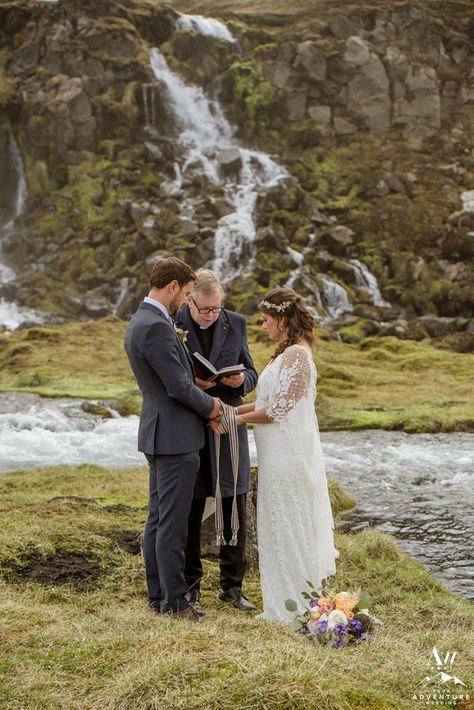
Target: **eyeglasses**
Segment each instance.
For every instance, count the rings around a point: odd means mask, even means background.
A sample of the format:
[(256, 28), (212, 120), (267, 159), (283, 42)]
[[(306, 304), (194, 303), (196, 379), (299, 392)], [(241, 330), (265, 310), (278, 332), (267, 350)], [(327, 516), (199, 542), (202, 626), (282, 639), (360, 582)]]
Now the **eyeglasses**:
[(199, 307), (196, 303), (193, 297), (191, 297), (191, 299), (199, 314), (218, 314), (222, 312), (223, 308), (224, 307), (215, 307), (211, 308), (205, 307)]

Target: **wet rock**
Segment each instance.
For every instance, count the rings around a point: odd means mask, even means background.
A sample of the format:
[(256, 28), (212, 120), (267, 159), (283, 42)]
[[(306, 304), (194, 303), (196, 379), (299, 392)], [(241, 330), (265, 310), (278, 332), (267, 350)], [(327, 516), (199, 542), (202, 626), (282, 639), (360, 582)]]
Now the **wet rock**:
[(341, 117), (334, 117), (334, 131), (336, 135), (351, 135), (357, 132), (358, 130), (357, 126)]
[(148, 162), (153, 163), (159, 163), (163, 162), (164, 157), (162, 151), (158, 145), (147, 140), (144, 145), (144, 151), (145, 158)]
[(195, 246), (186, 251), (187, 260), (193, 268), (199, 268), (214, 257), (214, 237), (207, 237), (201, 241)]
[(180, 218), (179, 223), (179, 233), (186, 237), (192, 237), (196, 236), (199, 232), (199, 227), (197, 223), (192, 220), (188, 218)]
[(300, 76), (291, 66), (287, 61), (278, 61), (273, 65), (273, 70), (270, 76), (272, 83), (280, 89), (291, 89), (299, 86), (301, 82)]
[(231, 149), (220, 151), (217, 157), (222, 175), (225, 177), (229, 177), (238, 178), (240, 174), (240, 170), (242, 169), (242, 160), (239, 148), (231, 148)]
[(306, 109), (308, 97), (308, 89), (295, 89), (286, 93), (285, 101), (287, 117), (290, 122), (295, 122), (303, 120), (306, 115)]
[(393, 124), (402, 128), (405, 135), (410, 135), (416, 138), (423, 138), (431, 134), (441, 126), (441, 102), (439, 90), (439, 81), (435, 69), (428, 67), (410, 67), (405, 81), (406, 95), (393, 103)]
[(332, 17), (327, 24), (328, 31), (336, 37), (340, 39), (345, 39), (358, 34), (361, 30), (361, 25), (351, 18), (349, 18), (344, 15), (337, 15), (339, 16)]
[(460, 329), (461, 325), (467, 326), (467, 322), (465, 319), (461, 319), (454, 317), (440, 317), (432, 315), (418, 317), (418, 321), (423, 325), (430, 337), (441, 337), (448, 334), (453, 333)]
[(83, 305), (87, 313), (88, 314), (93, 317), (96, 318), (102, 317), (109, 314), (111, 310), (111, 306), (108, 300), (104, 297), (88, 296), (86, 292), (86, 296), (83, 302)]
[(329, 249), (333, 253), (340, 255), (344, 253), (349, 246), (353, 244), (355, 233), (348, 227), (340, 225), (331, 228), (321, 233), (318, 239), (318, 244)]
[(369, 59), (363, 65), (358, 67), (356, 74), (348, 83), (348, 97), (347, 108), (350, 113), (364, 121), (369, 128), (375, 131), (387, 131), (391, 124), (391, 106), (389, 81), (383, 63), (375, 54), (371, 53)]
[(347, 41), (343, 56), (344, 61), (355, 66), (362, 66), (368, 62), (370, 58), (370, 45), (358, 36), (350, 36)]
[(303, 69), (305, 77), (311, 81), (322, 82), (326, 80), (327, 67), (327, 63), (324, 51), (313, 42), (308, 40), (299, 44), (297, 48), (296, 58), (294, 64), (295, 68)]

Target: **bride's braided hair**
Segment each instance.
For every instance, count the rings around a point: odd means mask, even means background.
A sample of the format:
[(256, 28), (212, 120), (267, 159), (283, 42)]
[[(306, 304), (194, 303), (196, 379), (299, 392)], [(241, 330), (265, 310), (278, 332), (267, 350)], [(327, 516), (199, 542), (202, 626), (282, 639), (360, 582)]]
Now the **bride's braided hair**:
[(296, 292), (291, 289), (283, 287), (276, 287), (267, 292), (263, 300), (259, 305), (259, 310), (278, 319), (278, 326), (282, 325), (288, 329), (288, 338), (279, 343), (273, 355), (272, 359), (274, 359), (288, 347), (295, 344), (301, 340), (305, 340), (311, 347), (314, 340), (313, 332), (314, 320), (300, 296)]

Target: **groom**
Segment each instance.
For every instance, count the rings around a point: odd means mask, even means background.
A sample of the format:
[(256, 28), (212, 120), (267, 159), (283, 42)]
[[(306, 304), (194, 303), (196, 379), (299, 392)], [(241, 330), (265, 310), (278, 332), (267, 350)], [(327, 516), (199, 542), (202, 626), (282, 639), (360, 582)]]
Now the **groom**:
[(185, 599), (186, 586), (184, 573), (188, 520), (199, 463), (199, 451), (204, 443), (203, 418), (215, 418), (221, 413), (219, 398), (209, 396), (195, 385), (192, 361), (174, 329), (171, 318), (190, 297), (195, 277), (194, 271), (182, 260), (172, 257), (157, 261), (150, 275), (150, 291), (132, 318), (125, 336), (125, 349), (143, 398), (138, 435), (138, 449), (146, 455), (150, 470), (148, 515), (144, 535), (144, 556), (150, 609), (157, 613), (167, 613), (174, 617), (198, 622), (201, 618)]

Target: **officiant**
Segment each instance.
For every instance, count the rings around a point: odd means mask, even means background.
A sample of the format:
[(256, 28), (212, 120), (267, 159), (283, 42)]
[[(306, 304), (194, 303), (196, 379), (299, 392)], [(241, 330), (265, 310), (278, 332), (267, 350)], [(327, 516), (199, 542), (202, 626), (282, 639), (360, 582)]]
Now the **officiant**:
[[(204, 391), (230, 405), (237, 406), (243, 402), (242, 398), (255, 388), (258, 376), (248, 348), (246, 321), (242, 315), (223, 308), (223, 289), (217, 276), (210, 270), (200, 269), (197, 273), (190, 301), (180, 309), (175, 325), (186, 332), (186, 345), (191, 354), (197, 352), (204, 356), (217, 369), (242, 363), (245, 367), (244, 372), (221, 377), (212, 382), (196, 377), (196, 384)], [(219, 594), (220, 599), (243, 611), (249, 611), (257, 608), (242, 594), (242, 584), (246, 569), (246, 495), (250, 489), (250, 460), (246, 426), (240, 426), (238, 431), (239, 451), (239, 462), (236, 497), (239, 522), (237, 545), (221, 545), (219, 558), (221, 590)], [(188, 591), (186, 597), (199, 614), (203, 612), (200, 602), (200, 583), (203, 573), (201, 558), (201, 525), (207, 497), (215, 495), (216, 481), (216, 461), (213, 433), (206, 426), (206, 443), (200, 454), (200, 467), (194, 493), (194, 497), (189, 519), (185, 574)], [(234, 488), (229, 437), (222, 437), (219, 462), (223, 517), (224, 537), (227, 542), (231, 539), (231, 519)]]

